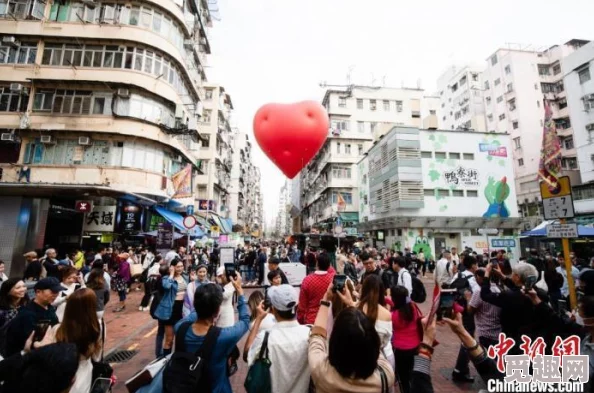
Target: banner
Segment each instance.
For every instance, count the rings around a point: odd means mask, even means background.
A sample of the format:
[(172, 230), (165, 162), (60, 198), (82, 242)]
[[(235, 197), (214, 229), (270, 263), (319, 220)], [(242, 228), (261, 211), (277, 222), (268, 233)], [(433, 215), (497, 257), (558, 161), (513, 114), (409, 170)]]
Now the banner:
[(187, 164), (185, 168), (180, 171), (172, 176), (172, 181), (174, 190), (174, 194), (171, 198), (177, 199), (188, 198), (192, 196), (192, 168), (191, 164)]
[(544, 100), (545, 114), (543, 133), (543, 139), (539, 167), (538, 176), (548, 184), (549, 188), (553, 190), (558, 188), (558, 178), (560, 175), (561, 169), (561, 148), (559, 140), (557, 136), (555, 123), (552, 117), (552, 112), (550, 104), (547, 100)]

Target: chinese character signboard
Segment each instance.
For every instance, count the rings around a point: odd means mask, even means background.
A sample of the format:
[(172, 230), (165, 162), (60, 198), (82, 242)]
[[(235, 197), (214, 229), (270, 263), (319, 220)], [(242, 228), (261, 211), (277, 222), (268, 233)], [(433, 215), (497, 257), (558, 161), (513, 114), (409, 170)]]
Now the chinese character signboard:
[(498, 144), (480, 143), (479, 146), (479, 150), (482, 152), (487, 152), (489, 156), (502, 157), (507, 157), (507, 149), (508, 148), (499, 146)]
[(142, 208), (136, 205), (129, 203), (125, 203), (122, 207), (121, 215), (120, 220), (120, 228), (122, 232), (135, 232), (141, 230), (141, 222)]
[(575, 223), (573, 224), (551, 224), (546, 227), (546, 233), (548, 238), (578, 238), (578, 227)]
[(459, 167), (451, 171), (444, 172), (444, 176), (447, 184), (449, 185), (462, 186), (479, 186), (479, 178), (478, 173), (475, 169)]
[(85, 213), (83, 225), (83, 231), (88, 232), (114, 232), (115, 220), (116, 206), (94, 206), (92, 211)]
[(491, 239), (491, 246), (494, 248), (514, 248), (516, 247), (516, 243), (515, 239)]

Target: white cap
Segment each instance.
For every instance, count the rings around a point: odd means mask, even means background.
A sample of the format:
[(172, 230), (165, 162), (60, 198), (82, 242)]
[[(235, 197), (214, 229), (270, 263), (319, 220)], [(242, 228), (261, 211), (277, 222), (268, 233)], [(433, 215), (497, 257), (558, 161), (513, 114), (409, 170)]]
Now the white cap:
[(279, 286), (274, 286), (269, 289), (267, 294), (270, 300), (271, 304), (276, 310), (281, 311), (292, 311), (296, 308), (298, 301), (298, 297), (297, 292), (292, 286), (287, 284), (284, 284)]

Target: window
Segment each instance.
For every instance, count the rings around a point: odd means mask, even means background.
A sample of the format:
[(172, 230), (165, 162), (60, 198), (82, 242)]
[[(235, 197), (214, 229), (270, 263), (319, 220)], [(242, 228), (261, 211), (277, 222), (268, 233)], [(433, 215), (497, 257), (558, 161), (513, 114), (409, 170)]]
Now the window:
[(351, 145), (349, 144), (345, 144), (345, 154), (351, 154)]
[(357, 121), (357, 128), (358, 132), (363, 133), (365, 130), (365, 123), (362, 121)]
[(538, 108), (540, 108), (540, 102), (539, 99), (536, 103)]
[(511, 73), (511, 67), (510, 65), (506, 65), (504, 71), (505, 69), (505, 74), (507, 75)]
[(377, 104), (376, 100), (370, 100), (370, 109), (371, 111), (375, 111), (377, 108)]
[(206, 89), (205, 90), (205, 100), (212, 100), (213, 98), (213, 89), (208, 88)]
[(517, 137), (513, 139), (515, 149), (520, 149), (521, 147), (521, 138), (519, 137)]
[(513, 83), (508, 83), (507, 88), (507, 92), (509, 93), (513, 92)]
[(581, 84), (582, 84), (590, 80), (591, 78), (590, 71), (589, 67), (587, 67), (583, 69), (579, 71), (578, 70), (578, 75), (580, 83)]
[(356, 101), (357, 105), (357, 109), (363, 109), (363, 99), (357, 99)]
[(455, 160), (460, 160), (460, 153), (454, 153), (450, 152), (449, 154), (449, 158)]
[(402, 112), (403, 110), (403, 102), (401, 101), (395, 101), (396, 103), (396, 111), (398, 112)]
[(500, 116), (499, 114), (499, 120), (501, 121), (505, 119), (506, 118), (505, 114), (501, 114)]
[(566, 97), (558, 101), (559, 108), (560, 110), (566, 108), (568, 106)]
[(553, 66), (553, 74), (555, 75), (559, 75), (557, 74), (561, 73), (561, 65), (559, 63), (555, 63)]
[(451, 86), (451, 90), (452, 92), (456, 92), (458, 88), (458, 84), (456, 82), (455, 84)]
[(499, 98), (498, 96), (496, 100), (497, 102), (498, 103), (499, 103), (503, 101), (503, 96), (499, 96)]
[(340, 166), (336, 166), (332, 168), (332, 178), (337, 179), (350, 179), (351, 177), (351, 168), (349, 167)]
[(577, 161), (577, 159), (575, 158), (562, 158), (562, 167), (565, 169), (573, 170), (578, 168)]
[(449, 197), (450, 195), (450, 193), (448, 189), (438, 189), (437, 191), (437, 195), (441, 197)]
[(491, 104), (491, 97), (486, 97), (486, 104), (489, 105)]
[(22, 43), (18, 46), (14, 47), (0, 44), (0, 64), (34, 64), (37, 51), (37, 45), (33, 43)]
[(541, 91), (544, 93), (554, 93), (555, 91), (555, 84), (551, 83), (541, 83)]
[[(352, 193), (350, 192), (340, 192), (341, 195), (347, 205), (351, 205), (352, 203)], [(337, 204), (338, 202), (338, 194), (337, 192), (333, 192), (332, 195), (332, 204)]]
[(496, 86), (498, 86), (501, 82), (500, 78), (496, 78), (498, 79), (495, 79), (494, 84)]
[(383, 100), (383, 110), (386, 111), (390, 111), (390, 101), (388, 100)]
[(477, 82), (479, 79), (479, 74), (477, 73), (471, 73), (471, 75), (472, 81), (473, 81)]
[(521, 159), (518, 159), (518, 166), (524, 166), (524, 162), (523, 158), (519, 158)]
[(436, 115), (436, 110), (429, 110), (429, 114), (432, 115)]
[(337, 154), (341, 154), (341, 143), (339, 142), (337, 143), (336, 144)]
[(364, 151), (364, 149), (363, 151), (364, 147), (363, 144), (358, 144), (358, 154), (359, 156), (363, 155)]
[(516, 108), (516, 106), (515, 99), (512, 99), (508, 101), (508, 106), (510, 111), (514, 111)]
[(550, 70), (548, 65), (543, 64), (539, 64), (538, 67), (538, 71), (539, 75), (544, 76), (550, 75)]
[(452, 190), (452, 196), (455, 197), (464, 197), (464, 191), (462, 190)]
[(493, 56), (492, 54), (490, 61), (492, 66), (496, 65), (498, 61), (497, 56), (495, 53)]
[(472, 153), (463, 153), (463, 159), (466, 160), (474, 160), (474, 154)]
[(431, 151), (421, 151), (421, 158), (425, 158), (432, 159), (433, 157), (433, 155)]
[(466, 84), (467, 82), (467, 76), (465, 75), (460, 79), (459, 83), (460, 87)]
[(584, 110), (587, 111), (594, 109), (594, 100), (590, 100), (587, 96), (583, 97), (582, 98), (584, 105)]
[(490, 89), (489, 82), (490, 81), (485, 81), (484, 84), (484, 88), (485, 90), (489, 90)]
[(444, 152), (435, 152), (435, 159), (441, 159), (445, 160), (447, 158), (447, 154)]
[(431, 197), (435, 196), (435, 190), (431, 189), (424, 189), (424, 196)]
[(370, 122), (370, 129), (371, 133), (374, 133), (376, 129), (377, 125), (377, 123), (375, 122)]
[(331, 121), (332, 127), (333, 129), (338, 130), (345, 131), (349, 131), (349, 129), (350, 121), (346, 119), (341, 119), (339, 120), (333, 120)]
[(338, 102), (338, 106), (342, 108), (346, 108), (347, 105), (346, 98), (342, 97), (339, 97)]
[(569, 150), (574, 148), (573, 136), (572, 138), (571, 136), (564, 139), (563, 140), (563, 144), (564, 148)]
[(491, 114), (487, 115), (487, 118), (489, 122), (492, 122), (493, 120), (493, 116), (494, 115)]
[(478, 191), (474, 190), (467, 190), (466, 192), (466, 196), (469, 197), (478, 197)]
[(210, 145), (210, 134), (203, 133), (201, 134), (202, 142), (202, 147), (208, 148)]
[[(29, 94), (15, 91), (11, 91), (9, 86), (4, 87), (0, 87), (0, 112), (26, 112), (29, 98)], [(49, 104), (51, 106), (51, 99)]]
[(208, 109), (204, 109), (203, 111), (203, 115), (201, 121), (205, 123), (211, 123), (212, 119), (211, 120), (212, 114), (212, 110)]
[(519, 125), (519, 122), (517, 121), (513, 121), (512, 124), (513, 129), (518, 129)]

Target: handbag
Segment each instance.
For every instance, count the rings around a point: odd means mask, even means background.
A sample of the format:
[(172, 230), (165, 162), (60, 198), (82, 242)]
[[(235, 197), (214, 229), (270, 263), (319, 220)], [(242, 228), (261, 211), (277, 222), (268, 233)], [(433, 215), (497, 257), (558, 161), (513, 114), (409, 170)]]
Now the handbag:
[[(108, 363), (103, 361), (104, 357), (105, 335), (105, 326), (104, 321), (105, 320), (101, 319), (101, 331), (102, 329), (101, 338), (101, 344), (102, 344), (100, 361), (95, 361), (91, 359), (92, 365), (92, 372), (91, 387), (95, 386), (95, 381), (99, 378), (111, 379), (113, 375), (113, 369)], [(91, 390), (90, 393), (96, 393), (96, 391)], [(102, 392), (102, 390), (99, 390), (97, 393)], [(108, 391), (111, 391), (111, 385)], [(101, 387), (97, 388), (101, 389)]]
[(142, 264), (136, 263), (132, 264), (130, 266), (131, 277), (139, 276), (142, 275), (143, 271), (143, 267)]
[(382, 368), (378, 366), (379, 374), (380, 372), (381, 386), (381, 393), (389, 393), (390, 390), (388, 382), (388, 378), (385, 372)]
[(271, 363), (268, 356), (268, 346), (269, 330), (265, 334), (261, 348), (257, 358), (248, 371), (244, 385), (247, 393), (272, 393), (270, 371)]

